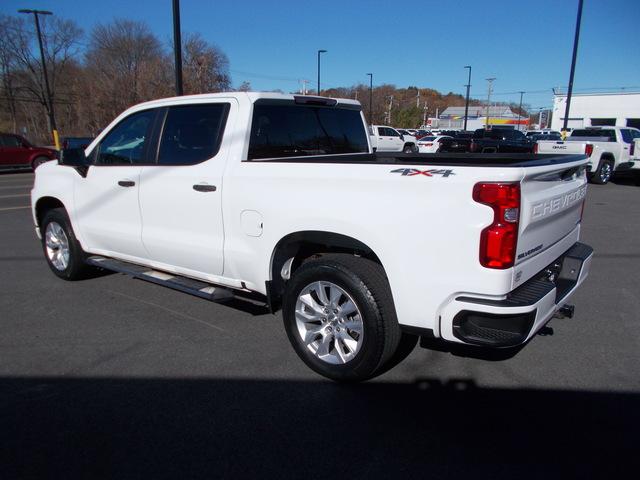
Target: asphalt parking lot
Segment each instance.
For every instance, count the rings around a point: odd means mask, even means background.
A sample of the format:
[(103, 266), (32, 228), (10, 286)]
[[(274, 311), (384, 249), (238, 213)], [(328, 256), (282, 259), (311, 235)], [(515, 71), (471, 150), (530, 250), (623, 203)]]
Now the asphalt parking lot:
[(589, 187), (582, 239), (597, 250), (590, 277), (574, 298), (576, 318), (552, 321), (553, 335), (538, 337), (513, 359), (497, 362), (460, 358), (447, 353), (416, 349), (403, 363), (383, 376), (360, 386), (339, 386), (317, 376), (300, 362), (289, 345), (279, 316), (219, 305), (117, 274), (71, 283), (58, 280), (48, 269), (34, 233), (28, 203), (33, 174), (0, 173), (0, 329), (0, 478), (418, 478), (566, 478), (629, 477), (638, 466), (637, 433), (640, 429), (640, 298), (638, 292), (640, 264), (640, 188), (629, 182)]

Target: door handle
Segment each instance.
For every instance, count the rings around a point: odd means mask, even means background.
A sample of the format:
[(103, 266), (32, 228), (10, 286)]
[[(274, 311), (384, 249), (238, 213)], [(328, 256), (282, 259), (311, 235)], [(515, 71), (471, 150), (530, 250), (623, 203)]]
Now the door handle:
[(213, 192), (217, 190), (217, 188), (215, 185), (201, 184), (197, 184), (193, 185), (193, 190), (200, 192)]
[(135, 186), (135, 182), (130, 180), (120, 180), (119, 182), (118, 180), (118, 185), (124, 187), (131, 187)]

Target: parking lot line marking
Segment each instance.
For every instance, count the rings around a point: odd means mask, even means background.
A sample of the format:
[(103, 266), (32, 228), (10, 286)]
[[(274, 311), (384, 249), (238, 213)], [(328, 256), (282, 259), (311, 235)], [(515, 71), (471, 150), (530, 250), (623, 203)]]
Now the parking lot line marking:
[(0, 208), (0, 211), (6, 211), (22, 209), (28, 209), (32, 207), (28, 206), (16, 206), (18, 207), (14, 207)]
[(15, 195), (8, 195), (0, 196), (0, 199), (9, 198), (23, 197), (27, 197), (31, 195), (29, 194), (17, 194)]
[(171, 309), (155, 303), (144, 300), (131, 296), (112, 290), (108, 290), (109, 292), (147, 305), (156, 307), (166, 311), (180, 317), (194, 321), (200, 323), (217, 330), (226, 333), (224, 329), (215, 325), (205, 321), (177, 311)]
[(32, 185), (25, 185), (20, 185), (4, 186), (0, 186), (0, 190), (13, 189), (27, 188), (33, 186)]

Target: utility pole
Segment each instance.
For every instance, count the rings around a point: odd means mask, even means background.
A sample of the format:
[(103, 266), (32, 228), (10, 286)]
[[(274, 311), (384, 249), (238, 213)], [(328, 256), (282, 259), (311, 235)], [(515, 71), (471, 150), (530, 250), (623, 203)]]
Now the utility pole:
[(181, 34), (180, 19), (180, 9), (179, 0), (173, 0), (173, 19), (174, 41), (174, 54), (175, 86), (176, 96), (183, 96), (182, 66)]
[(566, 133), (570, 111), (570, 107), (573, 85), (575, 69), (578, 47), (582, 12), (583, 4), (583, 0), (579, 0), (578, 9), (575, 32), (571, 68), (567, 95), (565, 112), (562, 130), (563, 135), (566, 135)]
[(391, 125), (392, 117), (393, 96), (392, 94), (389, 98), (390, 100), (389, 104), (388, 117), (388, 125), (392, 126)]
[(50, 11), (26, 9), (22, 9), (17, 12), (27, 14), (33, 14), (39, 46), (46, 94), (47, 98), (46, 101), (48, 105), (48, 114), (50, 130), (52, 133), (54, 144), (56, 149), (60, 150), (60, 143), (55, 119), (54, 108), (52, 97), (49, 84), (45, 58), (39, 19), (39, 15), (54, 15)]
[(299, 81), (301, 82), (303, 86), (302, 89), (302, 93), (303, 95), (307, 95), (307, 83), (309, 83), (309, 80), (308, 80), (303, 79)]
[(428, 106), (427, 108), (427, 103), (425, 100), (423, 108), (423, 125), (426, 126), (427, 118)]
[(524, 91), (520, 91), (520, 100), (518, 112), (518, 131), (520, 131), (520, 123), (521, 113), (523, 98)]
[(317, 51), (317, 91), (318, 97), (320, 94), (320, 57), (321, 53), (325, 53), (328, 51), (323, 49), (322, 49)]
[(488, 81), (488, 95), (486, 111), (486, 118), (485, 129), (488, 130), (489, 128), (489, 121), (490, 103), (490, 99), (492, 91), (492, 86), (493, 82), (496, 78), (494, 77), (493, 77), (485, 79)]
[(416, 108), (419, 108), (420, 96), (420, 92), (418, 89), (417, 93), (416, 102)]
[(372, 115), (373, 105), (372, 94), (373, 88), (372, 83), (373, 73), (367, 73), (367, 74), (370, 78), (369, 99), (369, 124), (373, 124), (373, 119)]
[(469, 105), (471, 75), (472, 66), (465, 66), (464, 68), (469, 70), (468, 82), (466, 86), (466, 96), (465, 109), (464, 122), (464, 126), (463, 130), (467, 130), (468, 111)]

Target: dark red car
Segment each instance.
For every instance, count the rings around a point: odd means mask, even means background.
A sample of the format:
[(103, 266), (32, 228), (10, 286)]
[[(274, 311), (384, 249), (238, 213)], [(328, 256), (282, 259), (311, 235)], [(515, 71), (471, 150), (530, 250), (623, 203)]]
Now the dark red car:
[(52, 160), (57, 158), (57, 152), (52, 149), (33, 146), (25, 139), (19, 135), (0, 133), (0, 170), (17, 169), (34, 169), (39, 165), (47, 161)]

